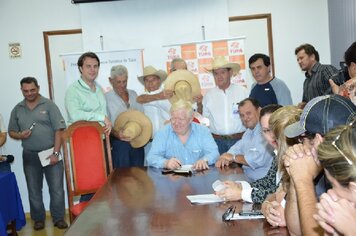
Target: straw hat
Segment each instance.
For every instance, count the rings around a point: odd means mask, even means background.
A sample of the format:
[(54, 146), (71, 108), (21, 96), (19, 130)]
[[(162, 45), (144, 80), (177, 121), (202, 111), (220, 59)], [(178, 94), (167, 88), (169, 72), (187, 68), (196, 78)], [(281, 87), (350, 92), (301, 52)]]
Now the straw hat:
[(201, 90), (199, 81), (194, 75), (194, 74), (187, 70), (177, 70), (171, 73), (170, 73), (167, 79), (164, 83), (164, 89), (174, 91), (174, 94), (169, 100), (172, 104), (180, 99), (187, 100), (191, 102), (193, 101), (193, 97), (196, 96), (201, 95)]
[(240, 65), (237, 63), (231, 63), (223, 56), (217, 56), (219, 57), (215, 57), (212, 64), (212, 68), (209, 70), (207, 71), (214, 72), (212, 71), (218, 69), (223, 68), (228, 68), (232, 69), (234, 74), (236, 74), (238, 73), (240, 69)]
[(165, 71), (161, 70), (157, 70), (152, 66), (146, 66), (143, 71), (143, 75), (138, 77), (138, 79), (143, 85), (144, 83), (144, 77), (151, 75), (155, 75), (159, 77), (162, 83), (167, 77), (167, 73)]
[(129, 110), (122, 113), (116, 118), (114, 126), (114, 130), (118, 132), (121, 130), (125, 136), (130, 138), (130, 143), (132, 147), (137, 148), (144, 146), (149, 140), (152, 136), (152, 124), (149, 118), (143, 113), (139, 111), (135, 110)]

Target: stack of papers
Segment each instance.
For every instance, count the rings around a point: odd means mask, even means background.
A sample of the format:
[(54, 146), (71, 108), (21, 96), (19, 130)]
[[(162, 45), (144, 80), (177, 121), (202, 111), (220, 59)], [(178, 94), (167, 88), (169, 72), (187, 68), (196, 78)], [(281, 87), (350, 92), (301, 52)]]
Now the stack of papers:
[(182, 165), (180, 168), (176, 169), (163, 169), (162, 172), (164, 174), (170, 173), (183, 174), (187, 174), (191, 175), (193, 172), (193, 165)]
[(244, 215), (242, 216), (238, 214), (240, 213), (235, 213), (233, 217), (229, 220), (237, 220), (252, 219), (263, 219), (265, 218), (264, 215)]
[(224, 200), (218, 196), (214, 194), (202, 194), (200, 195), (188, 195), (187, 197), (189, 201), (193, 204), (204, 204), (215, 203), (224, 202)]

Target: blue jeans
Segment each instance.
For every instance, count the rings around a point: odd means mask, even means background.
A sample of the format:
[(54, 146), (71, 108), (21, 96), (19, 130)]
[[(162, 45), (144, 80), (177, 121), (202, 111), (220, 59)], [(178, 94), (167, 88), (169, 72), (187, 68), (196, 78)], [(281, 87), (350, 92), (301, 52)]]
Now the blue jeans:
[(113, 137), (110, 138), (112, 149), (112, 156), (113, 168), (126, 167), (132, 167), (137, 166), (141, 167), (144, 166), (144, 149), (143, 147), (139, 148), (133, 148), (130, 144), (129, 142), (122, 141)]
[(64, 170), (63, 165), (63, 161), (60, 161), (54, 165), (49, 165), (45, 167), (42, 167), (39, 157), (37, 152), (33, 152), (25, 150), (23, 150), (23, 165), (28, 191), (30, 206), (30, 212), (31, 218), (35, 221), (45, 221), (45, 208), (43, 202), (42, 192), (43, 184), (43, 176), (45, 176), (48, 186), (50, 197), (50, 211), (52, 216), (53, 222), (64, 219), (65, 209), (64, 195), (63, 180)]
[(216, 139), (214, 138), (215, 141), (218, 147), (218, 150), (221, 156), (224, 152), (225, 154), (236, 142), (240, 140), (241, 139)]

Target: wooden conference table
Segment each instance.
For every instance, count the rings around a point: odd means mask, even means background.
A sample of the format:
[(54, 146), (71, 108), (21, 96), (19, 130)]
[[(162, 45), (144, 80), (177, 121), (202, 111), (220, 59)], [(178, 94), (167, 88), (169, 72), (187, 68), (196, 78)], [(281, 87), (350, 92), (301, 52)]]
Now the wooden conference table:
[(67, 235), (137, 235), (217, 235), (288, 235), (286, 228), (272, 228), (264, 219), (254, 220), (242, 220), (226, 222), (222, 222), (222, 215), (229, 206), (236, 205), (240, 210), (243, 204), (239, 202), (230, 202), (201, 205), (192, 205), (185, 196), (189, 195), (213, 193), (212, 184), (215, 180), (235, 180), (243, 178), (241, 169), (232, 167), (222, 170), (212, 167), (207, 171), (195, 173), (191, 176), (185, 176), (170, 174), (163, 175), (160, 169), (135, 167), (129, 168), (117, 169), (111, 174), (106, 184), (99, 189), (84, 212), (77, 218), (64, 235)]

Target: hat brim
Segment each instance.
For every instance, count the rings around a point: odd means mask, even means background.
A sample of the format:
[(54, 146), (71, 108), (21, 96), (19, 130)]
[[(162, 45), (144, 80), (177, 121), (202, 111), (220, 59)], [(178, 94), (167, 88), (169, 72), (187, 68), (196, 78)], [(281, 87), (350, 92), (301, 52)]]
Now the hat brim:
[(301, 135), (306, 132), (306, 131), (299, 122), (296, 122), (286, 127), (284, 131), (285, 136), (289, 138), (293, 138), (298, 136)]
[(118, 132), (124, 127), (127, 122), (135, 122), (139, 124), (142, 130), (141, 134), (139, 135), (135, 138), (130, 141), (131, 146), (135, 148), (138, 148), (144, 146), (149, 140), (152, 136), (152, 124), (149, 118), (143, 113), (139, 111), (135, 110), (129, 110), (122, 113), (116, 118), (114, 126), (114, 130)]
[[(201, 95), (201, 89), (200, 84), (198, 78), (195, 77), (194, 74), (187, 70), (177, 70), (171, 73), (170, 73), (167, 79), (164, 83), (164, 89), (166, 90), (170, 90), (174, 91), (176, 83), (180, 81), (184, 81), (188, 82), (192, 89), (192, 99), (193, 101), (193, 97)], [(173, 95), (169, 100), (172, 104), (178, 101), (178, 97), (174, 94)]]
[(144, 85), (144, 78), (148, 76), (153, 75), (158, 76), (160, 78), (161, 82), (164, 82), (165, 81), (167, 77), (167, 73), (166, 72), (162, 70), (159, 70), (154, 73), (149, 74), (140, 76), (139, 75), (138, 79), (140, 82), (140, 83)]
[(239, 64), (237, 63), (229, 63), (219, 66), (214, 66), (210, 69), (207, 70), (212, 73), (213, 73), (214, 70), (219, 69), (232, 69), (234, 74), (237, 74), (240, 70), (241, 68)]

